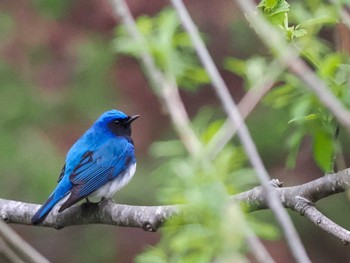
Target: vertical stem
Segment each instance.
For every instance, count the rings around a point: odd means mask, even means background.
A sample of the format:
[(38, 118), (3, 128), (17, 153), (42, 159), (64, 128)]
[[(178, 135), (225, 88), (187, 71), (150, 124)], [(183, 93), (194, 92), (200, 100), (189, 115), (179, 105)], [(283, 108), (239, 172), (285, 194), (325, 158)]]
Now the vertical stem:
[(311, 262), (308, 257), (299, 237), (289, 216), (278, 197), (276, 193), (268, 183), (270, 179), (268, 174), (258, 153), (255, 145), (234, 101), (230, 94), (226, 85), (219, 73), (200, 36), (196, 27), (182, 1), (180, 0), (170, 0), (178, 13), (183, 26), (188, 33), (199, 57), (210, 77), (217, 94), (229, 119), (235, 124), (238, 129), (238, 135), (251, 163), (254, 168), (263, 187), (267, 194), (269, 205), (275, 216), (281, 226), (290, 249), (297, 262)]
[(157, 68), (152, 57), (147, 50), (147, 43), (139, 31), (127, 5), (124, 0), (110, 0), (111, 5), (116, 15), (120, 17), (130, 36), (137, 42), (141, 43), (145, 48), (140, 57), (140, 59), (143, 65), (144, 71), (147, 76), (156, 89), (156, 94), (162, 98), (165, 103), (163, 104), (166, 108), (170, 116), (173, 125), (180, 138), (188, 152), (192, 155), (197, 155), (201, 150), (202, 144), (193, 130), (187, 113), (184, 104), (183, 104), (175, 81), (165, 77), (163, 73)]

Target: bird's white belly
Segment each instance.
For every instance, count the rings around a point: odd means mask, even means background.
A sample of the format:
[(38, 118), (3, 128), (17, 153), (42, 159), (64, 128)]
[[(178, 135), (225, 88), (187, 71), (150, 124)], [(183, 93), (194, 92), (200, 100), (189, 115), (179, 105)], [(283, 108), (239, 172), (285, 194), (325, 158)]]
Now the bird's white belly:
[(90, 195), (92, 196), (102, 198), (102, 197), (106, 198), (110, 198), (111, 197), (119, 190), (129, 183), (129, 182), (132, 178), (136, 170), (136, 163), (135, 163), (131, 165), (123, 172), (114, 179), (107, 183), (103, 186)]

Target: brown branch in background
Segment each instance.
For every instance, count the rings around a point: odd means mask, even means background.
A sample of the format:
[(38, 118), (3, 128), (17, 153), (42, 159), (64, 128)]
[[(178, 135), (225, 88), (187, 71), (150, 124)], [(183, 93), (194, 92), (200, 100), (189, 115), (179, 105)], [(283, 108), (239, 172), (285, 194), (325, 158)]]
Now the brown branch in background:
[[(339, 15), (340, 16), (343, 23), (350, 29), (350, 24), (349, 3), (346, 3), (346, 1), (334, 0), (330, 0), (330, 2), (334, 5), (339, 7), (335, 9), (338, 11)], [(349, 8), (346, 8), (347, 7)]]
[(1, 255), (6, 258), (8, 262), (12, 262), (23, 263), (25, 262), (12, 250), (2, 238), (0, 238), (0, 255)]
[[(243, 119), (246, 119), (250, 113), (254, 110), (262, 99), (266, 94), (273, 86), (277, 77), (284, 71), (284, 67), (279, 65), (278, 61), (275, 60), (268, 65), (266, 70), (268, 73), (261, 79), (256, 79), (254, 84), (240, 101), (237, 106), (241, 114)], [(237, 130), (237, 128), (233, 122), (229, 119), (227, 119), (220, 129), (209, 142), (205, 150), (210, 156), (213, 160), (216, 156), (234, 136)]]
[[(147, 231), (155, 231), (164, 224), (165, 221), (181, 212), (187, 205), (149, 206), (133, 206), (117, 204), (110, 200), (106, 200), (99, 204), (89, 204), (75, 205), (61, 213), (57, 213), (58, 207), (53, 210), (41, 226), (59, 229), (70, 226), (88, 224), (104, 224), (120, 226), (141, 228)], [(303, 215), (319, 227), (338, 238), (345, 243), (350, 242), (350, 232), (327, 218), (315, 208), (315, 203), (322, 199), (335, 194), (343, 192), (350, 188), (350, 168), (340, 172), (328, 175), (304, 184), (290, 187), (282, 187), (282, 184), (277, 180), (273, 180), (269, 183), (272, 188), (283, 204), (285, 208), (289, 208)], [(39, 207), (39, 205), (20, 202), (3, 199), (0, 199), (0, 216), (5, 222), (26, 225), (31, 225), (31, 218)], [(229, 202), (240, 202), (243, 208), (247, 212), (253, 212), (265, 209), (268, 209), (268, 198), (266, 193), (260, 185), (252, 189), (233, 196)]]
[(202, 144), (193, 130), (187, 113), (184, 105), (181, 100), (177, 85), (175, 80), (165, 77), (164, 75), (156, 66), (152, 56), (147, 49), (147, 43), (140, 33), (127, 5), (124, 0), (110, 0), (110, 3), (115, 13), (121, 20), (131, 38), (136, 42), (141, 44), (144, 48), (140, 55), (140, 59), (145, 73), (154, 87), (157, 95), (161, 98), (160, 101), (167, 110), (172, 122), (174, 128), (178, 134), (185, 147), (191, 155), (195, 155), (201, 152)]
[[(13, 230), (4, 222), (0, 218), (0, 243), (3, 243), (5, 247), (7, 253), (5, 253), (11, 262), (16, 262), (37, 263), (49, 263), (49, 261), (39, 253), (32, 247), (26, 242)], [(32, 210), (35, 211), (37, 210)]]

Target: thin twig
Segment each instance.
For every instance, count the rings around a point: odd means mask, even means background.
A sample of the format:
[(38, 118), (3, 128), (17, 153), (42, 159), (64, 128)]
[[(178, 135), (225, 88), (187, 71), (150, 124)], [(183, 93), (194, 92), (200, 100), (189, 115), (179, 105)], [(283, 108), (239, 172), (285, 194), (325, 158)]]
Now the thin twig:
[(202, 144), (193, 130), (187, 113), (184, 104), (182, 103), (176, 82), (172, 79), (166, 78), (156, 66), (154, 61), (147, 49), (147, 43), (137, 28), (134, 18), (133, 18), (127, 5), (124, 0), (110, 0), (110, 3), (116, 15), (121, 18), (122, 22), (131, 38), (136, 42), (140, 43), (144, 48), (140, 55), (140, 59), (145, 73), (148, 77), (150, 81), (154, 86), (156, 91), (156, 94), (162, 98), (161, 101), (169, 114), (174, 128), (178, 134), (185, 147), (191, 155), (196, 155), (201, 152)]
[(25, 263), (8, 245), (1, 237), (0, 240), (0, 255), (2, 255), (9, 261), (7, 262), (16, 263)]
[(318, 210), (317, 210), (315, 206), (311, 205), (308, 205), (304, 207), (303, 211), (300, 211), (301, 214), (307, 218), (317, 226), (319, 227), (328, 233), (338, 238), (346, 245), (350, 242), (350, 231), (345, 229), (334, 222), (327, 217)]
[(229, 118), (238, 128), (238, 135), (251, 163), (256, 171), (260, 181), (268, 196), (268, 202), (270, 207), (281, 226), (286, 239), (294, 257), (296, 258), (298, 262), (310, 262), (305, 250), (290, 218), (281, 203), (275, 192), (268, 183), (270, 179), (268, 174), (257, 151), (256, 147), (234, 101), (230, 94), (226, 85), (219, 73), (202, 40), (199, 35), (198, 31), (182, 1), (180, 0), (170, 0), (177, 11), (183, 26), (188, 33), (200, 59), (210, 77), (216, 92)]
[(335, 0), (330, 0), (330, 1), (332, 4), (337, 6), (336, 10), (338, 11), (339, 15), (341, 18), (343, 23), (350, 29), (350, 16), (346, 9), (342, 6), (346, 4), (341, 2), (343, 1)]
[(258, 262), (263, 263), (272, 263), (276, 262), (274, 260), (262, 244), (257, 236), (249, 229), (250, 233), (247, 233), (247, 239), (246, 237), (247, 242), (252, 249), (251, 252), (254, 255)]
[[(267, 66), (267, 74), (261, 79), (255, 80), (254, 84), (245, 95), (237, 105), (240, 113), (243, 119), (246, 119), (248, 116), (254, 109), (265, 95), (272, 87), (276, 78), (284, 71), (284, 67), (279, 65), (278, 61), (275, 60)], [(216, 156), (233, 137), (238, 129), (233, 122), (229, 118), (220, 129), (209, 142), (206, 148), (206, 152), (210, 154), (211, 159), (214, 159)]]
[(14, 231), (5, 223), (0, 219), (0, 238), (2, 238), (7, 245), (18, 255), (22, 258), (24, 262), (33, 263), (48, 263), (49, 261), (45, 258), (26, 242)]

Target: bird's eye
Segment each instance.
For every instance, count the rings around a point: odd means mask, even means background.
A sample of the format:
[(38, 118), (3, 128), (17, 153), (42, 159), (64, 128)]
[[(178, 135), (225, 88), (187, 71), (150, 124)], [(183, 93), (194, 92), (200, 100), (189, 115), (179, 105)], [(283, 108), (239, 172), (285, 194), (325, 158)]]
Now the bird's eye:
[(114, 122), (117, 126), (118, 124), (119, 126), (120, 122), (119, 120), (115, 120)]

